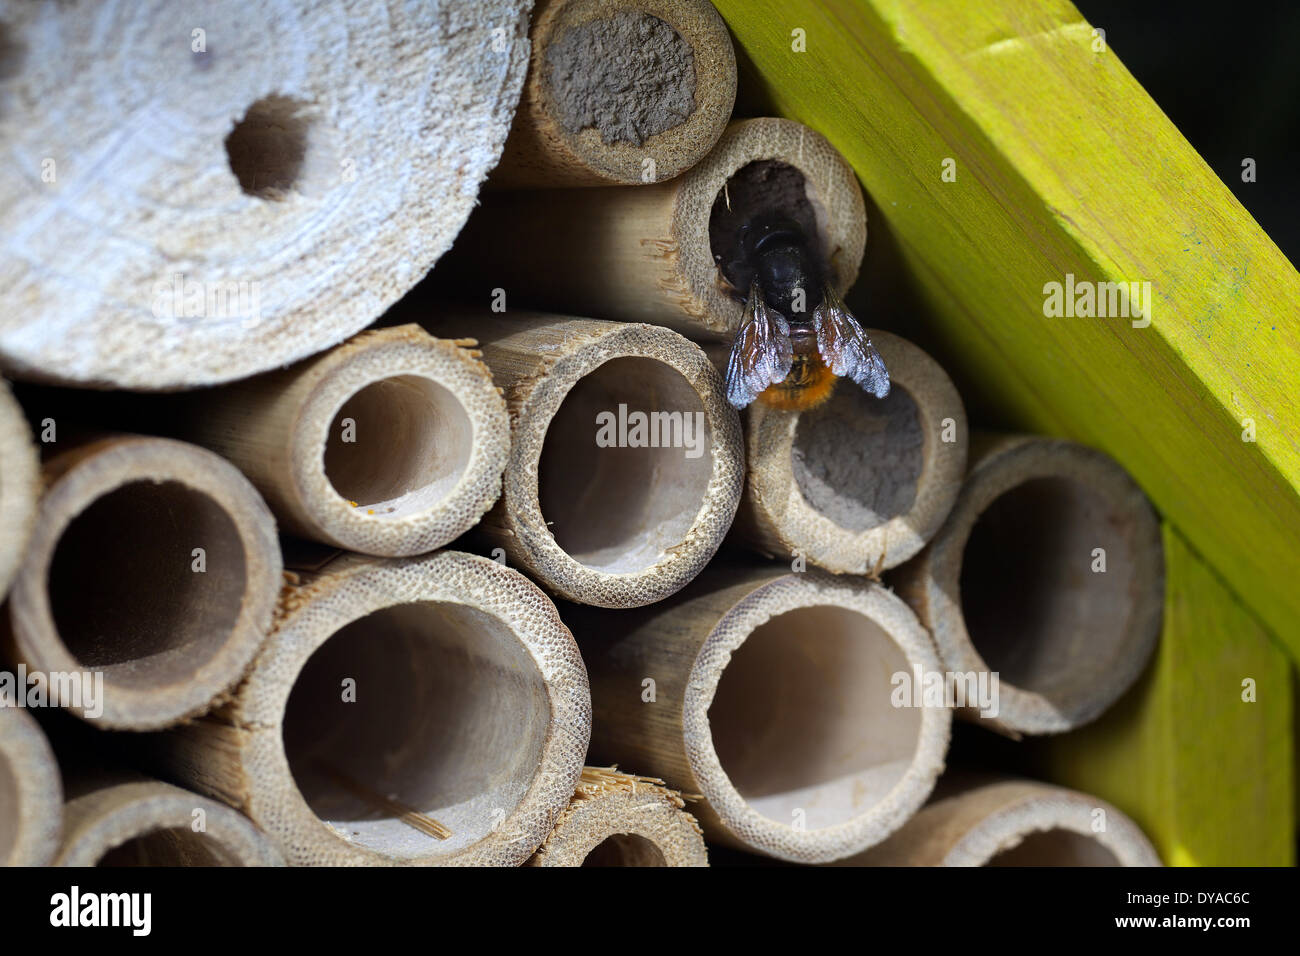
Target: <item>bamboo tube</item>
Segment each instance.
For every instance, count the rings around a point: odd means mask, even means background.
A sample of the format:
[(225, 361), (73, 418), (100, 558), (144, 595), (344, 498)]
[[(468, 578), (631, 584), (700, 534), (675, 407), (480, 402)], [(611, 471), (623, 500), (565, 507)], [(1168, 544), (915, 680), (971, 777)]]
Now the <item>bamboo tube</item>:
[(528, 77), (502, 160), (492, 176), (492, 185), (523, 186), (640, 184), (672, 179), (695, 164), (713, 147), (730, 118), (736, 91), (736, 60), (726, 25), (708, 0), (539, 0), (530, 26), (531, 52)]
[[(510, 412), (511, 443), (502, 499), (480, 526), (484, 535), (554, 593), (575, 601), (609, 607), (632, 607), (659, 601), (689, 582), (715, 553), (734, 517), (743, 482), (743, 454), (738, 417), (726, 402), (721, 378), (699, 347), (665, 328), (526, 313), (449, 316), (434, 326), (442, 334), (473, 329), (497, 385), (503, 389)], [(637, 432), (633, 413), (647, 416), (647, 427)], [(658, 447), (632, 447), (641, 442), (657, 442)]]
[(929, 638), (906, 606), (880, 585), (815, 572), (786, 573), (781, 568), (714, 566), (669, 602), (636, 612), (600, 612), (574, 607), (570, 619), (591, 674), (594, 716), (591, 759), (605, 762), (613, 753), (703, 800), (693, 807), (709, 840), (795, 862), (823, 862), (856, 853), (886, 838), (924, 802), (943, 766), (951, 715), (942, 705), (893, 706), (896, 675), (939, 666)]
[(451, 541), (472, 527), (499, 496), (510, 436), (505, 404), (469, 340), (437, 340), (413, 324), (362, 333), (324, 354), (290, 368), (180, 399), (173, 424), (178, 436), (217, 451), (241, 469), (264, 496), (284, 530), (353, 551), (382, 556), (406, 556), (428, 552)]
[(31, 533), (39, 490), (39, 462), (29, 429), (21, 410), (4, 381), (0, 379), (0, 601), (5, 596), (21, 561)]
[(344, 554), (285, 589), (273, 632), (254, 667), (225, 708), (153, 741), (152, 758), (167, 776), (240, 808), (271, 836), (290, 864), (428, 864), (520, 865), (536, 850), (567, 803), (581, 772), (592, 719), (587, 678), (576, 645), (549, 600), (523, 576), (486, 558), (448, 551), (413, 559), (376, 559)]
[(530, 861), (529, 865), (571, 867), (594, 866), (657, 867), (708, 866), (707, 853), (698, 823), (686, 810), (681, 794), (664, 786), (661, 780), (620, 773), (614, 768), (585, 767), (569, 806), (559, 816), (554, 829)]
[(844, 293), (857, 276), (867, 238), (864, 199), (852, 168), (823, 137), (807, 127), (785, 119), (763, 118), (733, 121), (708, 156), (675, 180), (638, 188), (571, 189), (487, 194), (439, 274), (458, 284), (503, 290), (516, 301), (557, 311), (665, 325), (695, 337), (721, 338), (739, 325), (743, 305), (735, 289), (747, 285), (735, 268), (739, 225), (757, 209), (780, 212), (802, 224), (809, 235), (816, 236), (837, 291)]
[(861, 854), (837, 863), (846, 866), (1161, 866), (1159, 857), (1143, 833), (1126, 815), (1105, 801), (1066, 789), (1026, 780), (966, 778), (923, 808), (889, 839)]
[(527, 0), (419, 3), (212, 0), (179, 23), (173, 5), (104, 4), (91, 16), (66, 4), (8, 4), (4, 28), (10, 47), (23, 53), (7, 62), (0, 140), (17, 160), (0, 168), (0, 233), (9, 245), (0, 292), (0, 362), (16, 377), (137, 389), (168, 389), (229, 381), (288, 364), (340, 341), (373, 321), (424, 276), (454, 239), (475, 204), (478, 187), (500, 156), (527, 71)]
[(235, 810), (215, 801), (159, 781), (131, 778), (86, 790), (70, 799), (64, 808), (65, 820), (64, 837), (54, 865), (64, 866), (284, 866), (283, 860), (266, 836)]
[(270, 622), (282, 567), (274, 520), (255, 490), (233, 466), (206, 450), (172, 440), (131, 436), (98, 437), (55, 455), (44, 464), (45, 489), (26, 561), (17, 577), (9, 600), (10, 656), (32, 673), (77, 675), (81, 698), (64, 707), (104, 728), (142, 730), (161, 728), (204, 712), (243, 675), (259, 647)]
[(960, 396), (940, 366), (919, 348), (893, 334), (873, 329), (869, 334), (889, 369), (892, 387), (886, 399), (876, 399), (848, 381), (840, 383), (828, 402), (810, 411), (782, 411), (755, 402), (744, 414), (747, 467), (746, 488), (736, 523), (736, 536), (760, 552), (787, 560), (796, 555), (832, 572), (862, 574), (894, 567), (915, 555), (941, 526), (956, 499), (965, 471), (968, 443), (967, 421)]
[(59, 768), (46, 737), (35, 720), (25, 712), (10, 705), (0, 705), (0, 866), (44, 866), (51, 861), (59, 845), (62, 817), (59, 809), (64, 801)]
[[(1135, 681), (1152, 654), (1160, 631), (1163, 605), (1163, 553), (1158, 521), (1143, 493), (1121, 467), (1101, 453), (1067, 441), (1025, 437), (979, 436), (973, 447), (971, 472), (944, 526), (919, 556), (895, 573), (895, 585), (931, 632), (947, 671), (999, 674), (999, 714), (980, 721), (1003, 732), (1038, 734), (1068, 731), (1097, 717)], [(968, 708), (961, 715), (975, 719)]]

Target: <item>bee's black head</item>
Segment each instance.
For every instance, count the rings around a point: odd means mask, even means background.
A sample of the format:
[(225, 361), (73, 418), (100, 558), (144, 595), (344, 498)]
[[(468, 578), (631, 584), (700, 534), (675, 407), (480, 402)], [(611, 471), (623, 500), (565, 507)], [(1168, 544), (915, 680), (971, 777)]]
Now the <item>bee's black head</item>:
[(819, 260), (802, 228), (794, 221), (778, 214), (756, 218), (742, 229), (741, 242), (748, 264), (764, 293), (768, 305), (781, 313), (791, 323), (810, 322), (812, 310), (820, 303), (823, 274)]
[[(804, 298), (809, 312), (820, 300), (821, 277), (824, 272), (815, 211), (808, 197), (803, 175), (794, 167), (767, 159), (748, 164), (732, 175), (714, 203), (709, 224), (710, 244), (721, 274), (737, 298), (744, 299), (756, 279), (764, 290), (768, 304), (794, 322), (802, 318), (794, 308)], [(803, 297), (793, 295), (796, 288), (804, 289)]]

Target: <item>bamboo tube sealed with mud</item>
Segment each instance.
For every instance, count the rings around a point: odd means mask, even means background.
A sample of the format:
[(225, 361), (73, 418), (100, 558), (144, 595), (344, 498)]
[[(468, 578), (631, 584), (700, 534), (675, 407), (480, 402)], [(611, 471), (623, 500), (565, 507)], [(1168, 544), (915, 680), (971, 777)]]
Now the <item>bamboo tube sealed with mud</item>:
[(928, 636), (907, 606), (878, 584), (811, 571), (793, 574), (782, 568), (714, 564), (681, 593), (654, 607), (616, 613), (572, 606), (565, 613), (578, 638), (591, 675), (594, 717), (591, 760), (612, 762), (613, 754), (685, 793), (702, 795), (691, 808), (711, 841), (794, 862), (826, 862), (856, 853), (885, 839), (924, 802), (944, 766), (951, 712), (940, 702), (898, 692), (915, 672), (934, 673), (939, 665)]
[(965, 773), (940, 782), (933, 799), (886, 841), (862, 853), (836, 863), (845, 866), (1072, 866), (1076, 867), (1161, 866), (1161, 861), (1145, 835), (1126, 815), (1105, 801), (1067, 789), (1033, 781)]
[(708, 866), (707, 853), (700, 827), (679, 792), (666, 788), (661, 780), (622, 773), (615, 768), (585, 767), (568, 807), (557, 820), (554, 829), (528, 864), (535, 866), (586, 867), (612, 866), (621, 867)]
[(736, 92), (736, 61), (727, 27), (709, 0), (538, 0), (530, 28), (531, 54), (527, 80), (502, 159), (489, 181), (492, 186), (598, 186), (653, 183), (672, 179), (701, 160), (717, 141), (730, 118)]
[(119, 773), (85, 777), (70, 785), (62, 843), (54, 865), (81, 867), (151, 866), (284, 866), (284, 861), (269, 839), (241, 814), (226, 805), (172, 785), (135, 774)]
[(647, 322), (667, 326), (697, 338), (724, 338), (740, 325), (744, 298), (748, 294), (754, 270), (745, 246), (746, 227), (760, 220), (793, 223), (824, 267), (827, 286), (842, 296), (858, 275), (867, 235), (864, 199), (852, 168), (820, 134), (788, 119), (760, 118), (731, 122), (716, 146), (702, 161), (674, 180), (636, 188), (561, 189), (488, 193), (436, 274), (485, 304), (503, 293), (510, 304), (625, 321)]
[(15, 581), (7, 607), (6, 655), (27, 675), (43, 674), (50, 705), (58, 704), (103, 728), (145, 730), (165, 727), (204, 712), (243, 676), (267, 633), (281, 579), (282, 563), (274, 520), (253, 486), (229, 463), (207, 450), (175, 440), (125, 435), (103, 435), (46, 445), (55, 451), (43, 465), (45, 488), (26, 559)]
[(932, 634), (946, 671), (998, 675), (999, 702), (996, 716), (962, 707), (962, 716), (1010, 734), (1059, 733), (1096, 719), (1134, 683), (1153, 653), (1161, 628), (1164, 594), (1164, 565), (1159, 523), (1143, 492), (1120, 466), (1100, 452), (1063, 440), (1017, 436), (980, 435), (974, 440), (970, 473), (947, 520), (927, 548), (890, 578)]
[(43, 866), (50, 863), (58, 849), (62, 823), (63, 791), (59, 767), (49, 743), (39, 724), (12, 700), (0, 699), (0, 866)]
[(437, 340), (412, 324), (361, 333), (340, 346), (290, 368), (211, 390), (131, 404), (143, 416), (165, 409), (157, 424), (170, 433), (214, 450), (240, 468), (264, 496), (284, 531), (356, 552), (385, 556), (408, 556), (432, 551), (468, 531), (499, 496), (510, 434), (505, 404), (469, 341)]
[(584, 762), (591, 721), (588, 682), (578, 648), (549, 599), (522, 575), (489, 559), (450, 550), (418, 558), (390, 560), (342, 554), (284, 589), (274, 629), (247, 678), (223, 708), (149, 742), (148, 760), (165, 776), (239, 808), (269, 835), (291, 865), (520, 865), (533, 854), (572, 795)]
[(511, 412), (510, 456), (501, 499), (479, 527), (482, 535), (554, 593), (571, 600), (608, 607), (638, 606), (660, 600), (688, 583), (713, 556), (732, 522), (740, 497), (744, 469), (739, 420), (724, 397), (721, 377), (698, 346), (667, 328), (518, 312), (501, 315), (486, 313), (451, 313), (430, 324), (437, 334), (457, 336), (471, 329)]
[(526, 75), (529, 0), (494, 0), (386, 5), (367, 0), (266, 0), (207, 0), (179, 25), (175, 5), (97, 4), (92, 18), (68, 4), (4, 4), (1, 52), (6, 105), (0, 111), (0, 142), (23, 160), (0, 167), (0, 232), (23, 252), (6, 256), (0, 294), (0, 364), (17, 377), (94, 387), (169, 390), (232, 381), (295, 362), (361, 331), (416, 284), (448, 248), (475, 206), (479, 186), (500, 157)]
[[(968, 442), (967, 422), (962, 401), (950, 379), (933, 359), (905, 339), (874, 329), (869, 334), (887, 366), (891, 383), (889, 394), (881, 400), (848, 380), (835, 386), (829, 398), (806, 408), (776, 408), (760, 400), (748, 406), (743, 415), (747, 464), (746, 488), (732, 537), (754, 549), (787, 562), (796, 557), (835, 573), (871, 574), (911, 559), (939, 529), (956, 499), (965, 472)], [(726, 361), (723, 352), (714, 351), (715, 361)]]
[(22, 559), (32, 530), (40, 488), (39, 460), (28, 425), (21, 409), (11, 394), (7, 384), (0, 378), (0, 601), (5, 596)]

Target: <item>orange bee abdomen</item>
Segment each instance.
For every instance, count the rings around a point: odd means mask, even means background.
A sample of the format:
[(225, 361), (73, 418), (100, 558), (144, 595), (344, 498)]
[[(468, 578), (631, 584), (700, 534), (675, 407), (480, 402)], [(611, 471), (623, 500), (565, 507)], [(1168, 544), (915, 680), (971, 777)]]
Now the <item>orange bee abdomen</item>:
[(759, 394), (758, 401), (771, 408), (790, 411), (805, 411), (819, 406), (829, 399), (834, 389), (837, 378), (825, 365), (814, 351), (811, 355), (802, 356), (797, 353), (790, 374), (781, 382), (769, 387)]

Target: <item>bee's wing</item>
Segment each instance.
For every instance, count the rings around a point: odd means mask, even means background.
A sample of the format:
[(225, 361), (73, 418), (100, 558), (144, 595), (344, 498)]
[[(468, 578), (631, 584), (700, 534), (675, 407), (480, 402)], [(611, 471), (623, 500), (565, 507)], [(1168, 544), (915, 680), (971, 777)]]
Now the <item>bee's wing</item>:
[(767, 307), (760, 289), (756, 282), (751, 288), (740, 326), (737, 330), (726, 373), (727, 398), (731, 405), (740, 409), (750, 404), (769, 386), (783, 381), (790, 372), (793, 358), (793, 348), (789, 338), (789, 326), (781, 316)]
[(890, 378), (882, 358), (863, 329), (832, 288), (826, 286), (821, 304), (814, 309), (813, 318), (819, 352), (823, 361), (833, 374), (851, 379), (877, 398), (884, 398), (890, 391)]

